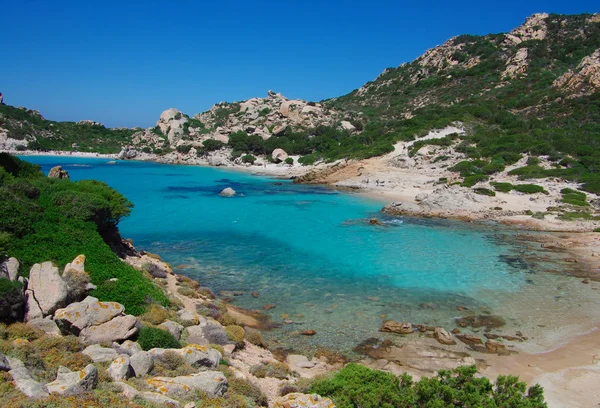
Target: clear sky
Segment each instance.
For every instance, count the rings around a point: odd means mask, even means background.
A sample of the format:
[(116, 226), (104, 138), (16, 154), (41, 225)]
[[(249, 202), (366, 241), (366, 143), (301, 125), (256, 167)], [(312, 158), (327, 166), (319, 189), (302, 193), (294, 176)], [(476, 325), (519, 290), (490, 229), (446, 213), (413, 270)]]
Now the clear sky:
[(135, 1), (5, 0), (0, 7), (0, 90), (8, 104), (38, 109), (47, 118), (57, 120), (93, 119), (109, 126), (153, 126), (162, 111), (173, 106), (191, 115), (209, 109), (215, 102), (242, 100), (257, 96), (264, 97), (270, 89), (290, 97), (316, 101), (345, 94), (373, 79), (386, 68), (413, 60), (427, 50), (458, 34), (483, 34), (509, 31), (535, 12), (567, 13), (600, 12), (599, 1), (569, 1), (505, 0), (501, 2), (471, 1), (418, 1), (265, 0), (169, 1), (139, 0)]

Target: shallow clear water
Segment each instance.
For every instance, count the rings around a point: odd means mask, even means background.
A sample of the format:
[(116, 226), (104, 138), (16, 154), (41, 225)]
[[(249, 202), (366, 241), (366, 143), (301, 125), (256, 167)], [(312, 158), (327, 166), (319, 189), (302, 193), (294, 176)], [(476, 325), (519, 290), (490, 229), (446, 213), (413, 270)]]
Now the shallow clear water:
[[(267, 312), (280, 327), (266, 334), (272, 341), (307, 352), (323, 346), (347, 352), (366, 338), (376, 336), (382, 319), (442, 325), (451, 330), (458, 306), (500, 314), (508, 320), (505, 331), (521, 329), (534, 338), (532, 344), (547, 345), (564, 330), (575, 330), (582, 321), (596, 318), (589, 309), (595, 302), (591, 288), (574, 279), (544, 272), (558, 267), (513, 239), (512, 232), (490, 226), (448, 221), (385, 217), (378, 213), (382, 203), (356, 195), (338, 192), (323, 187), (295, 185), (288, 181), (257, 177), (238, 172), (202, 167), (172, 166), (138, 162), (122, 162), (109, 166), (106, 159), (82, 159), (66, 157), (24, 157), (41, 165), (45, 173), (54, 165), (62, 165), (74, 180), (93, 178), (104, 181), (128, 197), (135, 205), (132, 215), (120, 223), (122, 235), (133, 239), (137, 248), (158, 253), (174, 266), (183, 265), (178, 272), (196, 279), (216, 292), (223, 290), (244, 291), (232, 301), (242, 307), (262, 310), (267, 303), (276, 306)], [(224, 199), (217, 194), (226, 186), (237, 190), (238, 197)], [(316, 329), (317, 335), (309, 338), (296, 335), (306, 329)], [(368, 219), (375, 216), (383, 220), (384, 226), (369, 225)], [(252, 290), (261, 293), (257, 299), (250, 295)], [(538, 334), (537, 326), (546, 326)]]

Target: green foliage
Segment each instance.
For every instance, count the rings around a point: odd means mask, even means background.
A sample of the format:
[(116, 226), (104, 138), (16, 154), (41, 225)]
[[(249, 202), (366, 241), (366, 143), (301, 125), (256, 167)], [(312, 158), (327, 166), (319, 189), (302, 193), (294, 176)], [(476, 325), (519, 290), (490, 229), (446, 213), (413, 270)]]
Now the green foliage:
[(15, 281), (14, 282), (9, 280), (8, 278), (0, 277), (0, 299), (2, 298), (7, 294), (16, 292), (18, 293), (23, 291), (23, 286), (21, 282)]
[(122, 147), (130, 142), (134, 129), (108, 129), (101, 125), (79, 124), (72, 122), (56, 122), (43, 119), (30, 111), (6, 105), (0, 105), (0, 120), (3, 127), (7, 128), (9, 136), (21, 140), (34, 135), (37, 141), (28, 143), (28, 148), (42, 151), (57, 150), (70, 151), (75, 150), (88, 152), (109, 153), (118, 153)]
[(485, 188), (476, 188), (472, 190), (477, 194), (489, 196), (496, 196), (496, 193), (493, 191), (489, 189)]
[(504, 182), (490, 182), (490, 185), (492, 185), (496, 191), (506, 193), (508, 193), (513, 190), (514, 186), (510, 183)]
[[(25, 273), (36, 263), (52, 261), (61, 268), (80, 254), (86, 254), (86, 269), (97, 288), (92, 294), (103, 301), (115, 301), (124, 305), (128, 313), (142, 314), (150, 303), (156, 302), (166, 305), (170, 302), (161, 289), (132, 267), (122, 262), (113, 252), (105, 240), (115, 236), (120, 219), (128, 215), (133, 205), (119, 193), (101, 182), (87, 180), (75, 182), (62, 179), (50, 179), (28, 170), (14, 172), (18, 177), (5, 177), (0, 189), (4, 199), (0, 201), (0, 231), (2, 251), (20, 260)], [(1, 160), (0, 163), (9, 163), (9, 168), (15, 164), (21, 169), (29, 169), (28, 164), (14, 158), (9, 160)], [(7, 175), (6, 169), (0, 168)], [(116, 278), (114, 282), (108, 280)]]
[(138, 333), (137, 342), (139, 343), (143, 350), (147, 351), (153, 348), (163, 348), (167, 349), (176, 348), (180, 348), (181, 346), (178, 340), (168, 331), (153, 327), (143, 326)]
[(582, 192), (568, 188), (561, 189), (562, 198), (561, 202), (568, 204), (585, 207), (589, 206), (589, 203), (587, 201), (587, 195)]
[(477, 370), (475, 366), (461, 367), (452, 371), (442, 370), (433, 378), (423, 377), (419, 382), (414, 382), (411, 377), (405, 374), (398, 378), (393, 374), (370, 369), (364, 366), (352, 363), (328, 378), (318, 379), (311, 385), (310, 392), (332, 398), (338, 408), (349, 408), (438, 407), (481, 407), (516, 408), (542, 408), (547, 406), (544, 401), (543, 390), (539, 385), (527, 389), (526, 384), (518, 381), (516, 376), (500, 376), (494, 385), (486, 378), (475, 378)]
[(187, 154), (191, 150), (192, 146), (193, 145), (187, 144), (181, 144), (183, 145), (179, 145), (175, 148), (178, 153)]
[(222, 147), (226, 145), (222, 142), (218, 140), (212, 139), (208, 139), (204, 141), (203, 142), (204, 150), (208, 152), (218, 150), (222, 148)]
[(289, 157), (285, 159), (285, 163), (289, 165), (293, 165), (294, 163), (294, 159), (291, 157)]
[(519, 184), (513, 186), (513, 189), (519, 192), (526, 194), (533, 194), (540, 193), (549, 194), (542, 186), (531, 184)]
[(242, 156), (242, 158), (241, 159), (243, 163), (248, 163), (252, 164), (256, 161), (256, 157), (250, 154), (249, 154)]
[(471, 187), (480, 182), (487, 181), (490, 177), (482, 174), (474, 174), (476, 175), (471, 175), (464, 178), (464, 180), (462, 184), (462, 186), (467, 187)]

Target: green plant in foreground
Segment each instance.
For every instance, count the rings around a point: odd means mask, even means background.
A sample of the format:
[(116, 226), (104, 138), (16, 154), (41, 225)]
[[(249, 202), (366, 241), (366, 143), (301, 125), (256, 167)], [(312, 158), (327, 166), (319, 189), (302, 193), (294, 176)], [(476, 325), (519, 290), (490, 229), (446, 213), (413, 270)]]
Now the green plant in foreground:
[(514, 187), (512, 188), (517, 191), (525, 194), (529, 194), (542, 193), (547, 195), (549, 194), (542, 186), (531, 184), (520, 184), (512, 186)]
[(436, 377), (430, 378), (424, 377), (416, 383), (407, 373), (399, 377), (390, 373), (374, 370), (354, 363), (348, 365), (330, 377), (315, 380), (309, 391), (332, 399), (338, 408), (366, 408), (443, 407), (486, 407), (509, 408), (543, 408), (548, 406), (544, 403), (543, 388), (538, 385), (529, 388), (515, 376), (500, 376), (494, 385), (488, 379), (475, 377), (477, 370), (476, 366), (461, 367), (451, 371), (441, 370)]
[(143, 350), (149, 350), (153, 348), (180, 348), (181, 345), (177, 339), (168, 331), (152, 327), (144, 326), (139, 330), (137, 341), (139, 343)]

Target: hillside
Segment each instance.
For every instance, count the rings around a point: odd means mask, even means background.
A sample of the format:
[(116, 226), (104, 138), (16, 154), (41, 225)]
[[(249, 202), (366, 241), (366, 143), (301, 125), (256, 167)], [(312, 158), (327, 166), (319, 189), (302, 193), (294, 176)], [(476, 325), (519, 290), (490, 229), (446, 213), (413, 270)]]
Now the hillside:
[(172, 108), (162, 113), (156, 127), (148, 129), (107, 129), (94, 122), (65, 123), (44, 120), (37, 112), (0, 105), (0, 150), (73, 150), (106, 153), (121, 153), (121, 157), (195, 164), (227, 165), (253, 163), (257, 157), (272, 161), (271, 153), (279, 147), (305, 165), (346, 159), (364, 159), (394, 152), (397, 142), (410, 142), (433, 130), (452, 125), (465, 131), (461, 134), (411, 144), (411, 157), (426, 145), (446, 147), (446, 153), (429, 158), (460, 176), (467, 186), (483, 181), (525, 158), (534, 157), (532, 161), (512, 170), (512, 175), (527, 178), (558, 177), (581, 184), (583, 189), (592, 193), (600, 193), (600, 96), (600, 15), (559, 15), (535, 14), (509, 33), (480, 36), (462, 35), (426, 52), (413, 62), (385, 70), (379, 77), (347, 95), (318, 103), (290, 99), (270, 91), (266, 97), (240, 102), (215, 104), (209, 111), (191, 116)]

